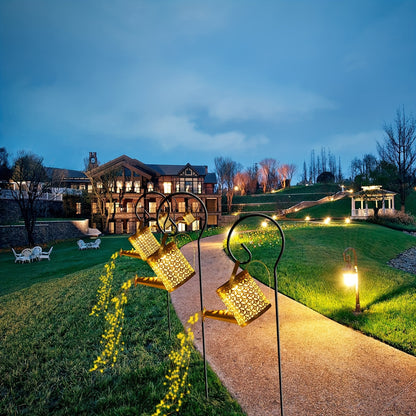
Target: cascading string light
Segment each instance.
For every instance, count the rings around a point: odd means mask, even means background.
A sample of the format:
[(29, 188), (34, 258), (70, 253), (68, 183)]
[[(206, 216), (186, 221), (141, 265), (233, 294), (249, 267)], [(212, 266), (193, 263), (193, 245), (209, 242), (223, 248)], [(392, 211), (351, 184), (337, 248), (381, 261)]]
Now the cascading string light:
[(194, 334), (192, 330), (193, 325), (198, 321), (199, 315), (197, 312), (196, 314), (190, 317), (188, 321), (190, 326), (176, 336), (180, 341), (180, 347), (178, 351), (172, 350), (169, 357), (173, 366), (165, 377), (167, 380), (163, 385), (169, 385), (168, 391), (164, 397), (156, 407), (156, 411), (151, 416), (166, 416), (174, 412), (179, 412), (182, 405), (185, 395), (189, 394), (191, 385), (187, 380), (189, 369), (191, 354), (193, 350), (193, 346)]
[(134, 279), (130, 279), (122, 285), (122, 291), (119, 295), (112, 298), (111, 301), (114, 306), (114, 311), (107, 311), (105, 318), (107, 327), (102, 337), (101, 343), (105, 345), (103, 351), (96, 359), (93, 366), (90, 370), (91, 372), (98, 370), (103, 373), (104, 369), (109, 366), (113, 367), (117, 360), (118, 354), (123, 350), (122, 343), (120, 344), (123, 327), (124, 317), (124, 310), (127, 303), (127, 292), (134, 283)]
[(101, 313), (105, 313), (108, 307), (112, 288), (113, 278), (114, 277), (113, 272), (116, 266), (115, 263), (120, 253), (117, 252), (112, 255), (109, 263), (105, 264), (104, 268), (105, 272), (99, 278), (101, 284), (97, 291), (97, 303), (93, 307), (91, 311), (90, 316), (94, 315), (98, 316), (100, 312)]

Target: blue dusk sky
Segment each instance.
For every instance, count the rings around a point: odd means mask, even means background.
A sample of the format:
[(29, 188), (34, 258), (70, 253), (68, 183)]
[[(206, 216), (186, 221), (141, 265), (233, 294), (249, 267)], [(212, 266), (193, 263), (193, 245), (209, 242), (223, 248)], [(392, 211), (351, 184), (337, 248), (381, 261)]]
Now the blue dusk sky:
[(83, 169), (85, 159), (90, 151), (97, 152), (98, 160), (103, 163), (124, 154), (148, 164), (204, 164), (213, 170), (215, 156), (229, 157), (247, 167), (265, 158), (273, 158), (282, 163), (295, 163), (300, 178), (304, 161), (309, 162), (312, 149), (319, 155), (322, 147), (340, 159), (344, 174), (349, 176), (351, 159), (369, 153), (377, 155), (376, 143), (383, 140), (383, 125), (394, 122), (397, 109), (404, 108), (406, 113), (416, 115), (416, 0), (189, 0), (0, 0), (0, 144), (14, 157), (20, 149), (43, 156), (45, 165), (70, 169)]

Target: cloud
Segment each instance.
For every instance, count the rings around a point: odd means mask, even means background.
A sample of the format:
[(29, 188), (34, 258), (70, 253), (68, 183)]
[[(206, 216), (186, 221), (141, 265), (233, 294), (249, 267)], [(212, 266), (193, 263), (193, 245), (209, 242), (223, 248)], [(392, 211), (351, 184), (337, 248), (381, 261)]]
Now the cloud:
[(271, 89), (267, 94), (260, 94), (257, 92), (235, 93), (232, 91), (226, 91), (214, 101), (210, 104), (210, 115), (223, 121), (266, 121), (275, 123), (278, 122), (290, 122), (304, 118), (309, 117), (314, 113), (321, 110), (335, 109), (335, 105), (328, 99), (312, 92), (300, 90), (298, 87), (291, 88), (281, 88)]
[(154, 144), (160, 146), (162, 151), (172, 151), (177, 148), (186, 149), (190, 151), (229, 152), (235, 152), (239, 153), (249, 151), (261, 145), (266, 145), (269, 141), (266, 137), (262, 136), (251, 137), (239, 131), (228, 131), (212, 134), (199, 130), (194, 122), (183, 116), (175, 116), (169, 115), (167, 116), (154, 118), (147, 120), (140, 124), (139, 135), (151, 138)]

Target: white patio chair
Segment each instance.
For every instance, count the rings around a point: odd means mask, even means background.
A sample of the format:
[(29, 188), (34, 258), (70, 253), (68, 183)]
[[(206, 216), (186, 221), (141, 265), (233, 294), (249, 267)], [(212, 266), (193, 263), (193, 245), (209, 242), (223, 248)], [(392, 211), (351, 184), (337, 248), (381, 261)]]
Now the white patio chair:
[(98, 239), (96, 240), (92, 243), (90, 243), (90, 248), (97, 249), (101, 248), (100, 247), (101, 239)]
[(31, 260), (33, 261), (35, 260), (39, 261), (40, 260), (40, 256), (42, 252), (42, 248), (39, 246), (35, 246), (32, 250), (31, 256)]
[(83, 240), (78, 240), (78, 242), (77, 243), (80, 250), (84, 250), (88, 248), (86, 244)]
[(16, 252), (12, 247), (12, 251), (15, 257), (15, 263), (20, 262), (22, 261), (23, 257), (21, 253), (16, 253)]
[(48, 252), (43, 252), (41, 253), (39, 258), (40, 260), (44, 259), (48, 259), (50, 262), (50, 255), (53, 249), (53, 245)]
[(20, 260), (22, 262), (31, 262), (32, 258), (32, 250), (28, 248), (22, 250), (21, 255), (22, 256)]

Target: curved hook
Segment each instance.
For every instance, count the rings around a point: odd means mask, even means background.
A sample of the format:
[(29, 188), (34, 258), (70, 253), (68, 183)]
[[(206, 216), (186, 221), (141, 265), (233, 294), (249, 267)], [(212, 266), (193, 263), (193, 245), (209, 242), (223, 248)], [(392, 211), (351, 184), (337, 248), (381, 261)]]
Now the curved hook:
[[(238, 261), (232, 252), (230, 248), (230, 241), (232, 233), (238, 224), (250, 217), (261, 217), (266, 219), (272, 222), (277, 228), (281, 236), (282, 240), (281, 249), (275, 264), (274, 268), (274, 272), (276, 275), (276, 269), (285, 248), (285, 237), (282, 229), (280, 225), (272, 218), (265, 214), (257, 213), (253, 214), (248, 214), (240, 218), (234, 223), (229, 232), (227, 238), (227, 250), (230, 256), (234, 262)], [(242, 262), (238, 262), (241, 264), (245, 264), (249, 263), (252, 259), (252, 254), (245, 244), (244, 243), (240, 244), (249, 256), (249, 260)]]
[(352, 258), (351, 257), (351, 252), (353, 257), (354, 262), (354, 266), (357, 266), (357, 256), (356, 251), (353, 247), (349, 247), (344, 250), (343, 255), (344, 262), (350, 265), (352, 265), (351, 262)]
[[(170, 201), (176, 197), (182, 195), (186, 195), (197, 200), (200, 204), (203, 209), (204, 213), (204, 223), (202, 227), (200, 227), (200, 232), (198, 238), (198, 242), (201, 238), (202, 234), (205, 229), (207, 225), (208, 212), (206, 206), (202, 200), (196, 195), (190, 192), (186, 191), (181, 191), (173, 193), (167, 195), (163, 195), (163, 199), (160, 204), (157, 211), (157, 218), (158, 226), (165, 235), (166, 232), (165, 227), (162, 228), (159, 223), (160, 212), (163, 205), (167, 202), (168, 204), (168, 214), (170, 214), (171, 209), (171, 205)], [(168, 216), (165, 220), (164, 226), (169, 218), (176, 230), (175, 233), (177, 232), (178, 228), (176, 222), (172, 219)]]

